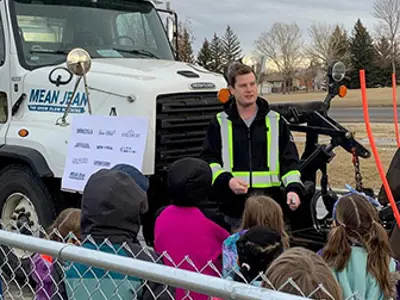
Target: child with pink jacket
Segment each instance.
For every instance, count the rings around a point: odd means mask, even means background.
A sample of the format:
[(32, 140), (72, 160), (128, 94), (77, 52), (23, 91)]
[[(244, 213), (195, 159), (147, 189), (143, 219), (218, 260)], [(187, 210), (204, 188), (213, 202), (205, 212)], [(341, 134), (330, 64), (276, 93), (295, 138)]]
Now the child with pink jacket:
[[(222, 243), (230, 234), (227, 230), (228, 226), (217, 212), (204, 208), (212, 181), (212, 172), (207, 163), (199, 159), (193, 158), (184, 158), (172, 164), (168, 173), (168, 191), (172, 204), (163, 209), (156, 220), (155, 227), (155, 250), (161, 255), (168, 253), (162, 257), (164, 264), (208, 275), (220, 277), (222, 266)], [(199, 300), (208, 299), (207, 295), (176, 289), (176, 299), (188, 298)]]

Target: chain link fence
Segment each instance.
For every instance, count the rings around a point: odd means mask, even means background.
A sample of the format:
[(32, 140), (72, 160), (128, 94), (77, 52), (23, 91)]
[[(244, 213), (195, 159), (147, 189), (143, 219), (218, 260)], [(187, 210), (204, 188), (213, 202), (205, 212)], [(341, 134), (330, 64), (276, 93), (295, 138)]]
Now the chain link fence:
[[(181, 262), (173, 262), (168, 253), (155, 254), (153, 250), (141, 243), (140, 252), (133, 252), (127, 244), (115, 245), (106, 240), (99, 242), (90, 237), (81, 242), (72, 234), (65, 238), (55, 231), (49, 234), (42, 229), (29, 235), (15, 232), (15, 228), (1, 226), (6, 230), (0, 230), (0, 241), (1, 299), (55, 299), (59, 300), (86, 299), (157, 299), (161, 300), (178, 299), (177, 290), (184, 291), (182, 299), (268, 299), (275, 300), (317, 299), (336, 300), (322, 284), (318, 284), (308, 293), (304, 292), (292, 278), (286, 278), (284, 284), (277, 286), (262, 274), (251, 283), (242, 283), (216, 277), (200, 274), (207, 268), (212, 268), (217, 274), (222, 273), (211, 263), (199, 269), (188, 256)], [(162, 264), (165, 258), (173, 263), (173, 267)], [(358, 295), (342, 300), (362, 300)], [(187, 269), (190, 265), (192, 270), (184, 270), (183, 265)], [(232, 272), (241, 276), (237, 269)], [(262, 283), (262, 287), (254, 282)]]

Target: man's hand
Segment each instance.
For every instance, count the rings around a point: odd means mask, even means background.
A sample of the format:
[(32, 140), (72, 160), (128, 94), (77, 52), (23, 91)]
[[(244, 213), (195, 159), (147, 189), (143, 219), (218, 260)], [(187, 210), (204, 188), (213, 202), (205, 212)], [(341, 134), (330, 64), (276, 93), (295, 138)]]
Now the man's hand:
[(234, 177), (230, 179), (229, 184), (230, 189), (236, 194), (246, 194), (248, 190), (248, 184), (242, 180)]
[(293, 192), (289, 192), (287, 195), (287, 203), (292, 211), (296, 210), (301, 203), (300, 199), (297, 193)]

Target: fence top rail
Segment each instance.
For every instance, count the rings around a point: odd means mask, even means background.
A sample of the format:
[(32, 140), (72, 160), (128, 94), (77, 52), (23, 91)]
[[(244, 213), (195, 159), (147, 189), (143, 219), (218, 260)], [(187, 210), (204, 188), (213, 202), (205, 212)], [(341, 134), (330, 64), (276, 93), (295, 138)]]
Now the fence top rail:
[(70, 261), (85, 264), (91, 266), (142, 278), (151, 281), (175, 287), (206, 294), (215, 297), (226, 299), (244, 299), (297, 300), (306, 298), (273, 290), (240, 283), (189, 271), (128, 257), (119, 256), (114, 254), (88, 249), (78, 246), (53, 241), (3, 230), (0, 230), (0, 243), (11, 247), (27, 251), (39, 253), (59, 258), (66, 261)]

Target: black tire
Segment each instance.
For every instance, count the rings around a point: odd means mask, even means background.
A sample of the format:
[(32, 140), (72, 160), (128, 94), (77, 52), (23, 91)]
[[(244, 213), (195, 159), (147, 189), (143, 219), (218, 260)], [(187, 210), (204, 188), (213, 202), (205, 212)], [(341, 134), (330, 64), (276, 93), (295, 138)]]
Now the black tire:
[[(11, 194), (18, 192), (28, 197), (35, 208), (39, 222), (42, 227), (47, 228), (51, 223), (54, 220), (55, 214), (54, 204), (51, 196), (46, 186), (39, 176), (27, 166), (15, 164), (6, 167), (0, 171), (0, 209), (2, 210), (6, 200)], [(16, 280), (21, 283), (26, 283), (30, 281), (28, 277), (32, 270), (31, 261), (29, 258), (19, 259), (7, 245), (0, 245), (0, 255), (1, 269), (4, 275), (8, 277)], [(2, 227), (9, 225), (7, 224), (2, 224)]]

